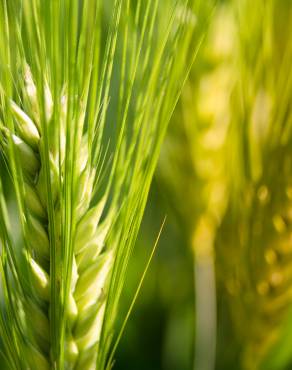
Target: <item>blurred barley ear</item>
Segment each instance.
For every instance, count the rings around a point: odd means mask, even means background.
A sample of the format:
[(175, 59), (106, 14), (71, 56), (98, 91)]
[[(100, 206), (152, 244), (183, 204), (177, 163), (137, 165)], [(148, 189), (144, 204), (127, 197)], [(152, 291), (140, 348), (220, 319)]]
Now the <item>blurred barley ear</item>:
[[(195, 335), (195, 351), (194, 369), (215, 369), (217, 328), (217, 312), (215, 258), (215, 242), (217, 231), (224, 215), (228, 198), (228, 177), (227, 172), (230, 119), (230, 108), (229, 99), (234, 84), (232, 72), (233, 68), (232, 54), (234, 47), (234, 21), (229, 7), (225, 4), (218, 5), (213, 10), (200, 52), (182, 94), (181, 100), (163, 147), (159, 170), (159, 176), (163, 186), (173, 200), (171, 204), (177, 215), (179, 223), (184, 231), (193, 252), (194, 263), (195, 315), (196, 320)], [(209, 7), (211, 3), (206, 2), (205, 6)]]
[[(225, 286), (229, 300), (236, 340), (241, 344), (240, 366), (245, 369), (277, 369), (286, 366), (277, 362), (281, 356), (272, 361), (269, 352), (277, 342), (282, 343), (281, 330), (291, 301), (290, 292), (289, 253), (284, 255), (283, 248), (288, 251), (291, 245), (290, 204), (289, 192), (291, 179), (291, 100), (292, 96), (291, 63), (291, 5), (289, 1), (233, 1), (217, 3), (197, 62), (192, 71), (162, 151), (160, 170), (160, 178), (166, 191), (170, 194), (172, 207), (194, 250), (196, 275), (195, 282), (197, 333), (195, 369), (212, 368), (215, 361), (207, 359), (216, 337), (215, 320), (216, 312), (215, 287)], [(205, 271), (202, 266), (205, 260), (207, 266)], [(286, 350), (286, 361), (290, 358)], [(216, 262), (216, 283), (214, 268)]]
[[(235, 58), (238, 67), (237, 81), (232, 98), (232, 136), (235, 159), (230, 169), (232, 174), (230, 203), (218, 237), (218, 267), (220, 283), (225, 285), (233, 317), (233, 322), (241, 348), (241, 366), (245, 369), (284, 369), (287, 363), (276, 363), (268, 356), (269, 352), (281, 337), (281, 333), (291, 302), (289, 253), (285, 254), (282, 248), (285, 244), (286, 253), (291, 248), (291, 222), (290, 215), (291, 201), (288, 195), (291, 184), (291, 117), (292, 79), (290, 64), (292, 50), (290, 41), (292, 8), (290, 2), (264, 1), (252, 1), (234, 2), (234, 16), (238, 20), (236, 33), (238, 46)], [(268, 363), (264, 361), (267, 355), (270, 359)], [(250, 12), (251, 5), (255, 11)]]

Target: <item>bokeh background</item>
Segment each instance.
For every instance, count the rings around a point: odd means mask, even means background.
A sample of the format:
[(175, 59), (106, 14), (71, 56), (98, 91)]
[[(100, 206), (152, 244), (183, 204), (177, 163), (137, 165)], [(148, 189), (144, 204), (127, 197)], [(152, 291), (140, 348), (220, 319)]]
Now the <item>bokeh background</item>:
[(151, 265), (135, 307), (121, 342), (116, 358), (116, 369), (174, 369), (188, 370), (192, 368), (194, 348), (194, 317), (193, 272), (192, 254), (187, 245), (186, 241), (170, 211), (157, 180), (154, 180), (139, 237), (130, 268), (124, 299), (124, 309), (126, 310), (150, 253), (161, 225), (165, 216), (167, 217), (154, 259)]
[(292, 49), (292, 1), (233, 0), (201, 3), (188, 20), (196, 23), (195, 41), (203, 34), (201, 46), (177, 107), (164, 143), (131, 267), (123, 304), (125, 311), (137, 283), (165, 215), (167, 219), (154, 260), (117, 353), (116, 369), (202, 370), (221, 369), (271, 370), (292, 369), (292, 318), (291, 314), (292, 252), (292, 135), (292, 90), (291, 71)]

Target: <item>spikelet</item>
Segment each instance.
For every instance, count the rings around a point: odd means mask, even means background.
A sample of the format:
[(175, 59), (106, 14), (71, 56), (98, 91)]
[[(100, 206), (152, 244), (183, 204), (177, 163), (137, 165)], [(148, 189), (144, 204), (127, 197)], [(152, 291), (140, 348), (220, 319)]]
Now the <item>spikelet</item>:
[[(87, 141), (84, 137), (76, 171), (80, 174), (82, 180), (79, 184), (77, 210), (77, 224), (74, 242), (74, 251), (68, 310), (68, 325), (66, 343), (66, 369), (94, 369), (97, 354), (97, 350), (103, 319), (108, 279), (113, 263), (113, 255), (111, 251), (104, 251), (105, 240), (110, 224), (111, 219), (100, 225), (100, 219), (105, 206), (105, 200), (101, 200), (96, 206), (90, 206), (94, 183), (95, 169), (91, 169), (88, 165)], [(34, 299), (28, 301), (24, 309), (29, 315), (30, 319), (27, 325), (32, 336), (31, 341), (25, 350), (32, 363), (40, 370), (50, 368), (49, 332), (50, 304), (50, 244), (48, 232), (48, 223), (46, 185), (41, 159), (42, 144), (40, 122), (34, 122), (15, 102), (11, 102), (11, 111), (16, 125), (17, 133), (12, 135), (12, 139), (18, 152), (24, 178), (25, 204), (28, 213), (26, 223), (28, 248), (31, 253), (27, 256), (30, 269), (31, 288)], [(52, 193), (55, 206), (55, 228), (57, 232), (56, 242), (60, 243), (58, 236), (60, 232), (59, 184), (58, 165), (52, 154), (50, 160)], [(37, 112), (35, 92), (35, 88), (27, 67), (26, 80), (31, 107)], [(51, 99), (47, 103), (51, 109)], [(4, 131), (8, 137), (10, 131)]]

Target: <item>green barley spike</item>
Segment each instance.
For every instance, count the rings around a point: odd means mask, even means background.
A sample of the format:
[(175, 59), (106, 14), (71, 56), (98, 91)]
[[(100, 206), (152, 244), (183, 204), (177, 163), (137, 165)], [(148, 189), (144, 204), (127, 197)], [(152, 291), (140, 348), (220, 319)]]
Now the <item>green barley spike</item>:
[[(93, 1), (3, 0), (0, 5), (0, 44), (6, 46), (0, 48), (0, 150), (8, 169), (0, 177), (0, 206), (1, 286), (3, 293), (0, 316), (0, 333), (3, 340), (3, 351), (11, 369), (102, 370), (108, 369), (116, 333), (115, 322), (125, 279), (126, 270), (142, 217), (161, 142), (193, 57), (188, 51), (194, 29), (193, 25), (185, 21), (186, 15), (192, 13), (191, 3), (181, 0), (180, 4), (169, 0), (162, 4), (156, 0), (134, 2), (127, 0)], [(2, 185), (6, 176), (11, 187), (11, 199)], [(179, 5), (182, 15), (179, 20), (173, 17)], [(13, 216), (14, 205), (18, 210), (17, 217)]]

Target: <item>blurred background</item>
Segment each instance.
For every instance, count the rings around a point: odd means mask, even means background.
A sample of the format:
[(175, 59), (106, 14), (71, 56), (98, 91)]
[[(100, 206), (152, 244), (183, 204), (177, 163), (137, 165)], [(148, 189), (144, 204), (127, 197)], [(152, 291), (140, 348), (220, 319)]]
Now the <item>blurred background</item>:
[(161, 235), (157, 250), (131, 317), (118, 350), (115, 369), (177, 369), (186, 370), (192, 368), (194, 352), (194, 321), (193, 269), (192, 254), (188, 247), (185, 237), (176, 224), (175, 220), (170, 214), (167, 204), (156, 180), (154, 180), (139, 237), (130, 268), (124, 298), (123, 310), (126, 310), (151, 251), (163, 220), (167, 214), (167, 219)]
[(292, 81), (291, 71), (292, 49), (292, 1), (234, 0), (197, 2), (189, 19), (196, 24), (194, 39), (202, 43), (175, 112), (163, 146), (140, 234), (132, 261), (123, 306), (126, 311), (165, 214), (167, 219), (155, 257), (116, 356), (116, 369), (207, 370), (292, 369), (292, 180)]

